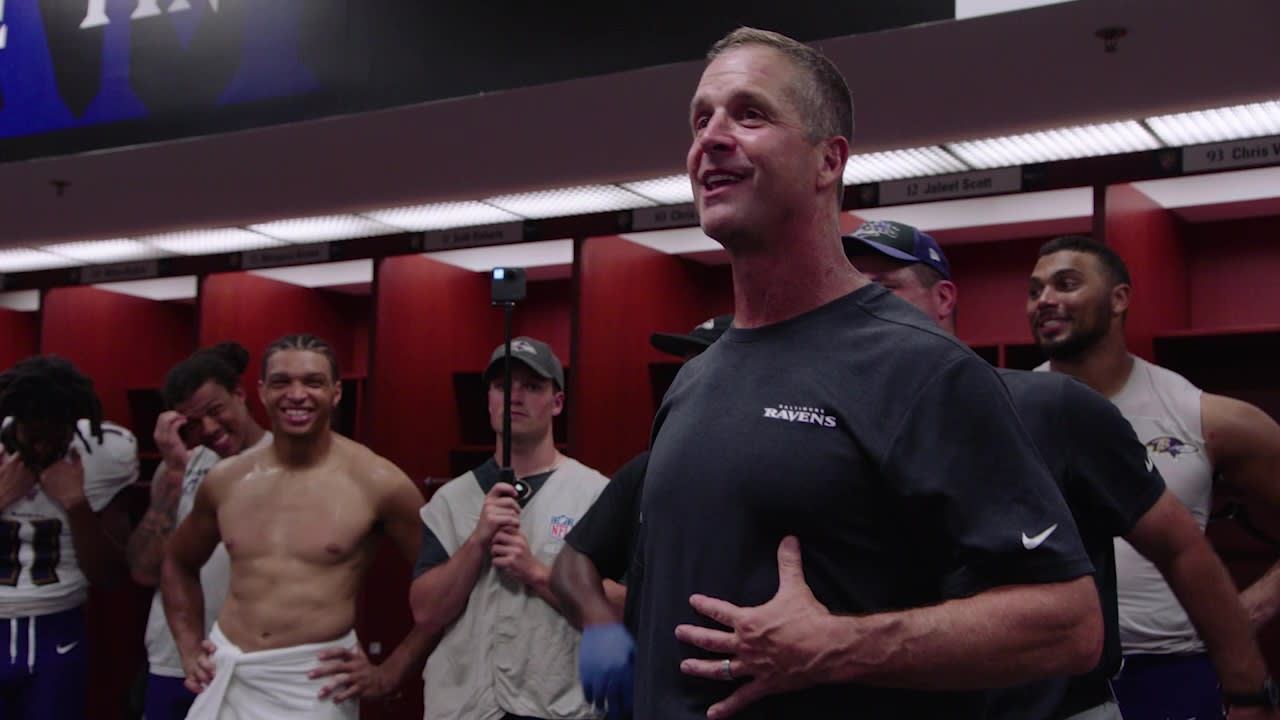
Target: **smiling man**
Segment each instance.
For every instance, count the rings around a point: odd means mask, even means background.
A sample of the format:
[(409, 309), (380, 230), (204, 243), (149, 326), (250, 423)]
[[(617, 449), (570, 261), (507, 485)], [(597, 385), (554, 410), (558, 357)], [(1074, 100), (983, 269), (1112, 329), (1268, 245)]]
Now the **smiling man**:
[(1097, 663), (1102, 621), (1089, 563), (1070, 515), (992, 368), (914, 309), (857, 272), (844, 256), (839, 229), (841, 182), (852, 134), (852, 101), (842, 75), (821, 53), (776, 33), (742, 27), (714, 45), (689, 109), (692, 140), (686, 162), (703, 231), (727, 248), (734, 282), (734, 323), (716, 343), (683, 366), (658, 410), (640, 507), (636, 705), (636, 717), (674, 719), (743, 717), (982, 718), (985, 688), (1087, 669)]
[[(425, 650), (425, 636), (414, 629), (381, 665), (373, 665), (361, 649), (354, 632), (356, 600), (364, 574), (385, 533), (411, 561), (417, 555), (419, 491), (396, 466), (330, 429), (332, 415), (341, 395), (336, 357), (330, 345), (312, 335), (288, 335), (270, 345), (264, 354), (260, 396), (271, 421), (272, 440), (213, 466), (199, 486), (191, 511), (170, 538), (163, 566), (162, 591), (166, 616), (179, 650), (188, 688), (200, 694), (187, 717), (196, 719), (289, 717), (356, 718), (358, 697), (383, 696), (398, 686)], [(228, 593), (216, 623), (205, 640), (200, 571), (221, 539), (231, 560)]]
[[(174, 527), (189, 513), (195, 493), (210, 468), (223, 457), (230, 457), (261, 442), (270, 442), (270, 436), (254, 420), (248, 408), (240, 379), (249, 363), (249, 352), (238, 343), (228, 342), (201, 349), (169, 370), (161, 394), (168, 409), (158, 416), (154, 435), (162, 460), (150, 486), (151, 504), (129, 539), (126, 555), (134, 581), (151, 588), (159, 584), (164, 545)], [(152, 599), (144, 639), (149, 662), (144, 714), (150, 720), (179, 720), (185, 717), (196, 696), (185, 687), (181, 660), (165, 619), (161, 594), (157, 589)], [(201, 571), (206, 631), (216, 619), (226, 592), (229, 563), (224, 546), (219, 546)]]
[[(1208, 521), (1215, 479), (1260, 507), (1280, 508), (1280, 485), (1275, 482), (1275, 469), (1280, 462), (1280, 426), (1261, 409), (1236, 399), (1204, 392), (1181, 375), (1131, 354), (1126, 346), (1125, 319), (1135, 292), (1124, 260), (1110, 247), (1084, 236), (1062, 236), (1044, 244), (1030, 276), (1026, 310), (1035, 341), (1050, 360), (1040, 368), (1069, 373), (1112, 401), (1129, 421), (1172, 493), (1184, 504), (1202, 530)], [(1246, 687), (1236, 678), (1216, 675), (1204, 640), (1160, 570), (1122, 538), (1115, 544), (1120, 638), (1125, 657), (1124, 668), (1112, 683), (1124, 717), (1129, 720), (1162, 720), (1167, 717), (1215, 717), (1224, 703), (1233, 707), (1265, 706), (1274, 710), (1280, 702), (1280, 691), (1270, 679)], [(1239, 596), (1256, 629), (1272, 619), (1280, 608), (1280, 563)]]

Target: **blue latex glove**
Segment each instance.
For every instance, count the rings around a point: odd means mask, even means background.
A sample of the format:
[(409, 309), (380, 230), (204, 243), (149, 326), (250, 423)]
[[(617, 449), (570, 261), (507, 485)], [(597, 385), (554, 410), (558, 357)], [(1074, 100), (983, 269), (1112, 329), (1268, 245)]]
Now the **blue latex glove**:
[(621, 623), (588, 625), (583, 631), (580, 644), (579, 671), (586, 699), (602, 710), (607, 709), (609, 718), (619, 718), (631, 711), (634, 679), (635, 645), (633, 638)]

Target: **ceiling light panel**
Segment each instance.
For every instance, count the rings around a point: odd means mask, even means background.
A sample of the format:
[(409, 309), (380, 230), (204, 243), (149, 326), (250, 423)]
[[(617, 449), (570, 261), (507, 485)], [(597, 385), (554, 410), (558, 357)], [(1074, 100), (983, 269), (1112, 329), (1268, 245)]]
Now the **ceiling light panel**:
[(400, 229), (369, 218), (356, 215), (345, 214), (288, 219), (247, 226), (249, 230), (283, 241), (293, 243), (310, 243), (388, 235), (398, 233)]
[(1280, 196), (1280, 167), (1254, 169), (1135, 182), (1131, 185), (1165, 208), (1179, 208), (1274, 199)]
[(167, 256), (171, 254), (155, 246), (135, 240), (125, 239), (106, 240), (66, 243), (41, 246), (41, 250), (54, 253), (84, 263), (109, 263), (151, 259)]
[(218, 229), (196, 230), (160, 234), (136, 238), (140, 241), (169, 252), (181, 255), (203, 255), (269, 248), (284, 245), (281, 241), (239, 228), (216, 228)]
[(631, 209), (657, 205), (654, 201), (614, 185), (593, 185), (507, 195), (486, 198), (484, 202), (494, 205), (522, 217), (538, 219)]
[(181, 300), (195, 298), (197, 294), (197, 278), (193, 275), (97, 284), (94, 287), (104, 290), (137, 297), (160, 301)]
[(371, 283), (373, 278), (373, 261), (369, 259), (347, 261), (249, 271), (254, 274), (287, 283), (312, 288)]
[(693, 201), (693, 196), (691, 182), (687, 174), (678, 174), (654, 179), (621, 184), (621, 187), (662, 205), (667, 205), (688, 203)]
[(848, 158), (842, 181), (847, 185), (905, 178), (920, 177), (966, 171), (972, 169), (940, 147), (929, 146), (916, 148), (853, 155)]
[(0, 250), (0, 273), (24, 272), (56, 268), (77, 266), (84, 263), (66, 257), (28, 248), (11, 248)]
[(929, 232), (951, 229), (1093, 217), (1093, 193), (1090, 187), (1055, 190), (933, 202), (877, 208), (859, 209), (851, 213), (865, 221), (890, 220), (905, 223)]
[(1155, 116), (1145, 120), (1153, 132), (1165, 143), (1172, 146), (1181, 146), (1271, 135), (1280, 135), (1280, 101), (1268, 101), (1192, 112)]
[(620, 235), (623, 239), (669, 254), (677, 255), (722, 250), (722, 245), (704, 234), (699, 227), (693, 227), (624, 234)]
[(428, 231), (520, 221), (522, 217), (483, 202), (467, 201), (430, 204), (393, 208), (362, 213), (366, 217), (403, 231)]
[(33, 312), (39, 310), (40, 304), (40, 291), (33, 289), (0, 293), (0, 307), (22, 312)]
[(1109, 123), (1061, 128), (1016, 135), (953, 143), (946, 147), (971, 166), (983, 169), (1132, 152), (1160, 148), (1159, 140), (1134, 120)]
[(429, 259), (479, 272), (487, 272), (496, 267), (540, 267), (571, 264), (573, 259), (573, 241), (569, 239), (554, 240), (441, 251), (423, 254)]
[(955, 0), (955, 12), (957, 21), (975, 17), (1008, 12), (1020, 11), (1030, 8), (1066, 2), (1073, 0)]

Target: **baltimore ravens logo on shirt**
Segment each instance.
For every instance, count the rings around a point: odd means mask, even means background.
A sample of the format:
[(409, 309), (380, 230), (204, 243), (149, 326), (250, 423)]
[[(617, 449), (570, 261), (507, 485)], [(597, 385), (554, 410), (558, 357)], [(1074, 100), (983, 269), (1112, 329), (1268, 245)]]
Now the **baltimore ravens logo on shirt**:
[(766, 407), (763, 411), (763, 417), (795, 423), (811, 424), (829, 428), (837, 427), (836, 417), (827, 414), (825, 409), (813, 407), (780, 404), (775, 407)]
[(1164, 453), (1169, 455), (1176, 460), (1180, 455), (1189, 454), (1198, 454), (1199, 448), (1172, 436), (1161, 436), (1149, 440), (1145, 445), (1150, 453)]

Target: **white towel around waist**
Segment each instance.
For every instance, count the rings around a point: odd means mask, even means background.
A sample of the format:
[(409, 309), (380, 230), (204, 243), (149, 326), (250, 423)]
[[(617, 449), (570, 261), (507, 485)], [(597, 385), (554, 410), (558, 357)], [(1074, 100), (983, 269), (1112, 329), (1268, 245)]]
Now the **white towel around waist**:
[(255, 652), (244, 652), (230, 642), (215, 623), (208, 637), (216, 647), (213, 659), (216, 668), (213, 681), (198, 695), (187, 716), (188, 720), (278, 720), (282, 718), (305, 718), (317, 720), (357, 720), (360, 705), (355, 699), (336, 704), (330, 698), (318, 699), (319, 692), (332, 677), (309, 678), (308, 673), (322, 663), (316, 657), (321, 650), (334, 647), (353, 647), (358, 643), (354, 630), (337, 640)]

